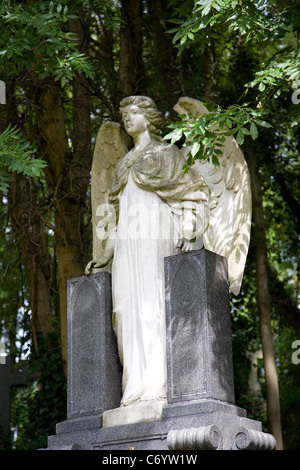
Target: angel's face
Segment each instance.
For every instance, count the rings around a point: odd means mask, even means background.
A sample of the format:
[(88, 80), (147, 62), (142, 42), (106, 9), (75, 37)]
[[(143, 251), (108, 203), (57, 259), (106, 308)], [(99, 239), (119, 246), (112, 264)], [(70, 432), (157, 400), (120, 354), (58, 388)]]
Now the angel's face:
[(123, 111), (122, 115), (124, 124), (126, 131), (130, 136), (134, 136), (144, 132), (148, 129), (149, 121), (138, 106), (134, 105), (128, 105)]

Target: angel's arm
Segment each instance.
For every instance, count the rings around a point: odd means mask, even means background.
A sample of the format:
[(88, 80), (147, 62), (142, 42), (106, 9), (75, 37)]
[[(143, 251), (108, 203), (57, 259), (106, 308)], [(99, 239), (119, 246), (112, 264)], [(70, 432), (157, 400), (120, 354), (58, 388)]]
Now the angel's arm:
[(191, 251), (193, 248), (192, 240), (195, 239), (195, 233), (196, 219), (195, 215), (192, 210), (184, 210), (184, 212), (182, 216), (181, 225), (181, 237), (178, 242), (177, 247), (178, 248), (179, 248), (184, 252)]
[(117, 218), (115, 206), (111, 204), (106, 203), (99, 205), (96, 212), (97, 216), (103, 216), (96, 226), (95, 234), (101, 246), (100, 256), (92, 259), (87, 265), (85, 269), (85, 274), (88, 274), (92, 268), (101, 268), (107, 266), (113, 257), (114, 251), (115, 242), (117, 226)]
[(85, 269), (85, 274), (88, 275), (91, 269), (96, 268), (101, 268), (107, 266), (113, 257), (114, 251), (114, 242), (116, 241), (110, 238), (107, 238), (104, 244), (105, 245), (104, 249), (104, 253), (102, 257), (95, 259), (91, 260), (87, 265)]

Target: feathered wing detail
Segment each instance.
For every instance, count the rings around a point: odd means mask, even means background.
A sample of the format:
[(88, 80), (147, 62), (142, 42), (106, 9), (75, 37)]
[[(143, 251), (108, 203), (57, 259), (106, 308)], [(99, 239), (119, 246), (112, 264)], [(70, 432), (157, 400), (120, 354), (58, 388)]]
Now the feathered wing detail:
[[(210, 221), (207, 229), (203, 236), (203, 242), (205, 248), (228, 259), (228, 274), (231, 293), (238, 295), (240, 291), (249, 245), (252, 213), (251, 187), (248, 167), (242, 152), (235, 139), (231, 136), (227, 136), (223, 148), (223, 154), (219, 158), (220, 167), (217, 167), (208, 160), (197, 160), (194, 167), (204, 179), (210, 190)], [(179, 115), (187, 115), (191, 114), (197, 117), (209, 112), (205, 106), (200, 101), (186, 97), (181, 97), (174, 108)], [(186, 156), (189, 147), (183, 147), (182, 150)]]
[[(104, 246), (103, 242), (105, 238), (103, 217), (107, 217), (109, 212), (108, 197), (116, 165), (119, 159), (123, 157), (128, 152), (123, 139), (121, 127), (119, 123), (113, 122), (106, 122), (100, 126), (97, 136), (93, 156), (91, 175), (91, 201), (92, 211), (93, 233), (93, 259), (100, 259), (104, 253)], [(105, 266), (105, 271), (109, 271), (110, 265)], [(101, 268), (94, 271), (101, 271)]]

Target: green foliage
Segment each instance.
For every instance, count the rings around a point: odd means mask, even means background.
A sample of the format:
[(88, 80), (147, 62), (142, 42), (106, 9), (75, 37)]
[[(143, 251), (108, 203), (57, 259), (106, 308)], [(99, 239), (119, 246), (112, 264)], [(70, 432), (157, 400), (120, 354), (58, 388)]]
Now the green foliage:
[(181, 116), (181, 120), (171, 123), (168, 127), (174, 130), (165, 136), (165, 139), (171, 139), (171, 143), (178, 142), (184, 135), (185, 139), (184, 146), (190, 146), (188, 157), (183, 170), (185, 172), (193, 165), (196, 159), (210, 159), (214, 165), (219, 166), (218, 156), (222, 154), (222, 147), (225, 141), (225, 136), (231, 135), (235, 137), (239, 145), (243, 145), (246, 134), (256, 140), (258, 136), (258, 126), (267, 127), (273, 127), (268, 123), (261, 119), (262, 112), (251, 108), (246, 104), (229, 106), (225, 111), (220, 106), (214, 107), (208, 104), (206, 105), (211, 111), (207, 114), (203, 114), (199, 119), (192, 116)]
[(13, 445), (12, 436), (10, 432), (5, 432), (1, 427), (0, 429), (0, 450), (11, 450)]
[(60, 80), (62, 87), (66, 84), (67, 80), (72, 78), (76, 72), (84, 72), (87, 76), (92, 77), (92, 65), (87, 57), (77, 51), (76, 34), (68, 31), (68, 21), (77, 17), (76, 10), (81, 6), (82, 2), (78, 0), (72, 1), (49, 1), (21, 2), (13, 0), (3, 0), (0, 6), (0, 22), (1, 30), (0, 47), (1, 67), (5, 72), (5, 77), (19, 74), (25, 70), (33, 69), (43, 78), (53, 75), (56, 81)]
[(291, 450), (295, 450), (299, 449), (300, 443), (300, 411), (299, 407), (300, 397), (300, 364), (294, 364), (292, 360), (292, 355), (294, 351), (292, 348), (292, 344), (295, 339), (295, 335), (292, 329), (286, 326), (282, 325), (274, 343), (277, 360), (277, 364), (279, 377), (279, 382), (281, 402), (281, 407), (283, 426), (283, 431), (286, 444), (286, 447)]
[(171, 30), (174, 35), (173, 40), (175, 44), (180, 43), (179, 51), (180, 53), (195, 40), (199, 41), (202, 51), (214, 37), (223, 32), (233, 33), (238, 36), (246, 43), (262, 41), (265, 42), (273, 38), (274, 34), (279, 32), (281, 36), (290, 30), (281, 22), (280, 14), (274, 15), (273, 6), (272, 2), (269, 3), (262, 0), (255, 3), (250, 0), (203, 0), (194, 2), (191, 12), (185, 22), (181, 19), (172, 21), (178, 22), (180, 26)]
[(29, 385), (17, 393), (15, 397), (12, 413), (12, 425), (17, 425), (18, 429), (18, 433), (17, 440), (14, 444), (14, 448), (18, 450), (33, 450), (40, 448), (47, 447), (47, 437), (52, 434), (55, 434), (55, 425), (60, 422), (66, 419), (66, 379), (63, 373), (63, 367), (61, 356), (61, 351), (57, 334), (53, 333), (48, 336), (45, 340), (39, 336), (39, 351), (31, 355), (28, 367)]
[(19, 265), (19, 255), (17, 247), (11, 236), (11, 229), (7, 221), (7, 200), (3, 197), (0, 206), (0, 269), (1, 273), (0, 282), (0, 338), (5, 338), (6, 352), (19, 358), (19, 353), (15, 347), (15, 339), (19, 330), (23, 327), (27, 330), (29, 325), (20, 325), (18, 312), (21, 308), (25, 319), (26, 315), (23, 302), (25, 296), (23, 282), (23, 273)]
[[(287, 47), (280, 50), (280, 52), (276, 53), (271, 60), (266, 61), (262, 66), (262, 70), (257, 71), (255, 75), (255, 79), (247, 84), (247, 89), (256, 87), (260, 93), (258, 98), (259, 102), (257, 106), (262, 107), (265, 102), (269, 101), (271, 97), (278, 98), (282, 92), (290, 92), (293, 87), (298, 84), (300, 77), (300, 52), (294, 50), (290, 47)], [(294, 121), (293, 126), (299, 125), (299, 121)]]
[[(268, 112), (268, 103), (271, 98), (277, 98), (284, 92), (290, 92), (294, 86), (299, 88), (300, 68), (300, 51), (297, 46), (295, 31), (297, 27), (297, 22), (295, 18), (299, 18), (299, 8), (292, 1), (292, 5), (282, 5), (278, 2), (253, 1), (223, 0), (194, 1), (189, 15), (182, 7), (177, 9), (178, 18), (171, 21), (179, 25), (168, 32), (173, 34), (173, 43), (179, 45), (179, 54), (196, 43), (204, 51), (205, 47), (215, 41), (220, 42), (223, 35), (229, 42), (238, 43), (244, 47), (269, 48), (258, 70), (254, 70), (254, 79), (244, 84), (244, 91), (235, 104), (231, 104), (229, 108), (225, 110), (220, 106), (213, 109), (211, 117), (203, 117), (187, 127), (184, 121), (175, 122), (171, 126), (174, 130), (168, 135), (175, 143), (183, 134), (193, 136), (196, 140), (195, 144), (187, 143), (192, 146), (188, 157), (187, 168), (193, 164), (196, 158), (211, 158), (212, 162), (218, 165), (218, 154), (222, 138), (220, 134), (226, 125), (228, 134), (235, 135), (238, 144), (243, 145), (245, 135), (250, 135), (255, 141), (258, 136), (257, 126), (270, 126), (262, 117)], [(292, 127), (298, 128), (300, 122), (299, 114), (294, 112), (290, 117)], [(255, 94), (249, 102), (245, 104), (246, 95), (252, 90)], [(218, 134), (214, 136), (210, 128), (214, 124)]]
[(36, 151), (30, 143), (25, 138), (17, 128), (9, 126), (0, 136), (0, 191), (6, 192), (9, 186), (9, 172), (16, 172), (25, 174), (34, 177), (40, 175), (40, 170), (46, 166), (46, 163), (42, 160), (33, 157)]

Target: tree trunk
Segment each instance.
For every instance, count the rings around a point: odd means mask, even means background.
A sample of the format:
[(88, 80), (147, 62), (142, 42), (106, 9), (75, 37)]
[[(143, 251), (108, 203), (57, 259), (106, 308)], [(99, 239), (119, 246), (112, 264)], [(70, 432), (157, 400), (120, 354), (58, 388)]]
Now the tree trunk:
[[(91, 129), (89, 87), (84, 74), (77, 72), (73, 82), (73, 123), (71, 139), (72, 143), (72, 151), (69, 144), (60, 89), (52, 79), (38, 81), (36, 94), (37, 124), (38, 137), (42, 151), (48, 163), (46, 173), (49, 190), (52, 196), (52, 207), (54, 211), (55, 235), (55, 246), (57, 262), (59, 301), (60, 328), (62, 355), (65, 365), (67, 364), (67, 283), (68, 279), (82, 275), (84, 271), (84, 253), (83, 230), (84, 201), (89, 183), (91, 163)], [(84, 33), (82, 11), (78, 13), (81, 19), (75, 19), (70, 22), (70, 30), (76, 33), (78, 50), (87, 52), (87, 39)]]
[(207, 100), (213, 103), (215, 103), (217, 95), (216, 89), (215, 68), (214, 49), (213, 44), (208, 44), (205, 48), (203, 56), (203, 62), (204, 88), (204, 93)]
[(67, 359), (67, 279), (83, 275), (83, 258), (81, 224), (82, 202), (82, 194), (87, 188), (89, 179), (84, 160), (75, 160), (69, 147), (66, 131), (60, 89), (51, 81), (44, 81), (40, 83), (36, 97), (37, 113), (37, 121), (40, 143), (44, 148), (44, 153), (49, 165), (46, 172), (49, 188), (52, 193), (52, 205), (54, 210), (55, 232), (55, 247), (57, 259), (60, 319), (62, 356), (66, 365)]
[[(73, 157), (75, 162), (77, 162), (77, 166), (73, 170), (74, 174), (77, 168), (76, 181), (76, 185), (79, 189), (80, 198), (85, 198), (92, 160), (91, 143), (91, 126), (90, 107), (91, 109), (89, 86), (87, 79), (83, 73), (76, 73), (73, 83), (73, 124), (72, 135)], [(79, 13), (79, 17), (70, 21), (70, 30), (76, 34), (77, 40), (77, 47), (79, 51), (88, 55), (88, 39), (84, 30), (82, 9)]]
[(54, 274), (51, 269), (52, 264), (49, 256), (48, 237), (48, 227), (36, 202), (34, 184), (29, 177), (18, 174), (13, 174), (12, 179), (9, 200), (13, 231), (15, 240), (21, 252), (22, 259), (24, 263), (30, 300), (32, 332), (35, 350), (37, 351), (39, 346), (39, 333), (47, 343), (48, 334), (55, 331), (54, 322), (55, 316), (51, 307), (51, 287)]
[(297, 305), (295, 300), (289, 296), (286, 292), (286, 287), (284, 283), (279, 279), (277, 273), (271, 272), (269, 276), (270, 282), (269, 288), (272, 301), (276, 306), (280, 314), (289, 325), (294, 329), (296, 336), (300, 338), (300, 311)]
[[(157, 66), (157, 71), (154, 78), (160, 83), (160, 93), (159, 100), (165, 101), (171, 119), (176, 116), (176, 112), (172, 109), (178, 100), (179, 96), (185, 94), (178, 80), (178, 70), (180, 67), (180, 60), (178, 56), (178, 50), (172, 45), (171, 35), (166, 33), (168, 28), (164, 18), (164, 11), (167, 11), (167, 2), (163, 0), (147, 0), (147, 7), (151, 22), (151, 31), (153, 35), (153, 56)], [(151, 88), (155, 90), (155, 86), (150, 83), (148, 88)]]
[(120, 100), (127, 96), (137, 94), (145, 94), (146, 92), (144, 63), (142, 57), (142, 42), (143, 38), (142, 31), (142, 0), (121, 0), (121, 16), (120, 39), (120, 55), (119, 70), (116, 99), (116, 106), (118, 107)]
[(252, 189), (253, 221), (253, 227), (255, 247), (256, 261), (257, 302), (259, 311), (260, 327), (263, 355), (263, 359), (266, 381), (267, 412), (269, 429), (271, 433), (275, 437), (277, 444), (276, 448), (279, 450), (283, 449), (279, 392), (278, 380), (274, 352), (272, 329), (271, 325), (270, 298), (268, 282), (268, 271), (267, 248), (262, 200), (261, 183), (257, 163), (255, 150), (252, 144), (248, 143), (245, 147), (245, 153), (250, 173)]
[[(39, 345), (38, 341), (39, 333), (47, 343), (47, 336), (55, 330), (54, 324), (55, 312), (52, 307), (53, 281), (55, 274), (52, 269), (52, 263), (49, 255), (48, 244), (48, 228), (36, 199), (36, 186), (30, 177), (15, 173), (11, 177), (11, 184), (8, 196), (9, 212), (11, 220), (14, 240), (20, 252), (20, 257), (24, 264), (30, 300), (31, 319), (34, 347), (37, 352)], [(15, 97), (15, 90), (14, 81), (7, 83), (7, 103), (0, 108), (0, 133), (10, 124), (20, 126)]]

